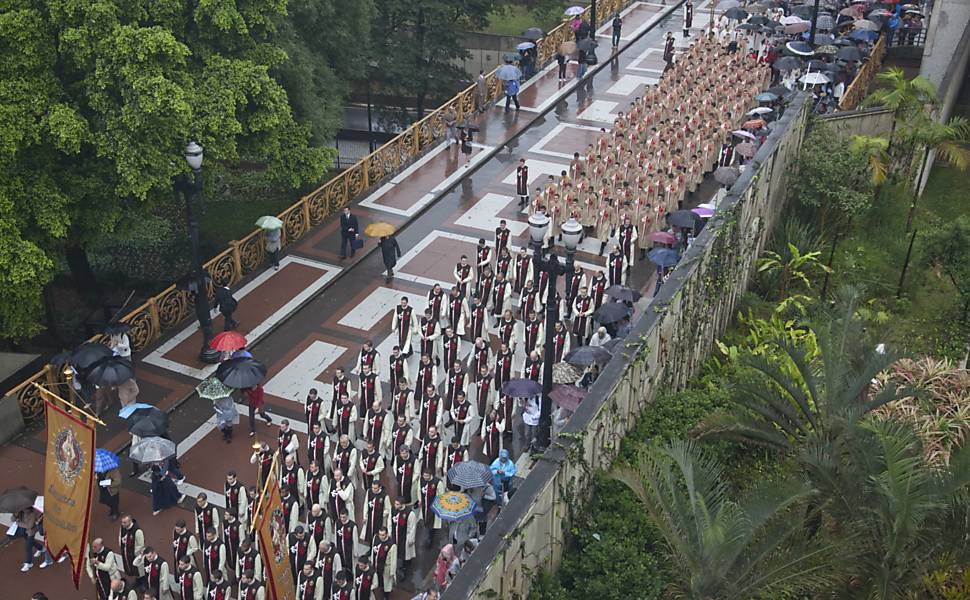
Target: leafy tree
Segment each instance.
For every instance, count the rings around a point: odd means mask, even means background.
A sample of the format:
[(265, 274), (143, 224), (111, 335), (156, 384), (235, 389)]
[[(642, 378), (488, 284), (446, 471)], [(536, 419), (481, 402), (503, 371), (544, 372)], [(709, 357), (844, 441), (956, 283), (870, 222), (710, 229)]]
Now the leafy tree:
[(962, 215), (954, 220), (935, 226), (922, 235), (924, 263), (928, 266), (938, 270), (951, 282), (958, 293), (963, 304), (962, 317), (966, 322), (970, 308), (970, 217)]
[(787, 513), (814, 494), (808, 486), (797, 482), (766, 483), (741, 499), (731, 499), (721, 465), (689, 442), (676, 441), (645, 448), (634, 465), (621, 467), (614, 472), (614, 477), (630, 488), (641, 501), (666, 541), (673, 579), (669, 587), (672, 596), (692, 600), (745, 600), (762, 596), (780, 598), (818, 590), (831, 584), (835, 559), (833, 549), (807, 544), (802, 539), (802, 526), (799, 519), (791, 519)]
[(757, 262), (758, 272), (773, 276), (777, 283), (774, 294), (779, 303), (776, 308), (776, 312), (783, 312), (792, 307), (798, 308), (799, 312), (804, 312), (804, 303), (811, 299), (803, 293), (811, 289), (812, 285), (811, 278), (820, 273), (828, 273), (832, 270), (820, 261), (821, 252), (817, 251), (802, 252), (796, 245), (788, 242), (784, 255), (771, 251), (765, 251)]
[(793, 196), (807, 222), (816, 222), (819, 233), (827, 237), (835, 237), (850, 220), (867, 212), (871, 207), (873, 198), (871, 179), (868, 169), (867, 158), (860, 153), (850, 151), (849, 147), (822, 122), (817, 120), (812, 122), (810, 131), (804, 143), (796, 164), (797, 175), (793, 178), (792, 187)]
[[(399, 112), (403, 112), (409, 99), (413, 98), (418, 119), (423, 118), (429, 98), (444, 98), (450, 96), (467, 80), (467, 76), (457, 63), (468, 54), (461, 46), (458, 36), (462, 30), (478, 29), (488, 24), (488, 14), (502, 5), (505, 0), (468, 0), (461, 2), (445, 0), (383, 0), (377, 4), (372, 33), (375, 44), (375, 57), (380, 63), (374, 74), (385, 97), (400, 97), (401, 104)], [(402, 122), (409, 120), (400, 115), (395, 119)]]
[[(84, 250), (93, 240), (110, 235), (134, 220), (158, 199), (172, 194), (172, 178), (188, 170), (182, 155), (187, 141), (194, 140), (205, 146), (208, 172), (217, 171), (220, 163), (248, 160), (266, 165), (267, 173), (278, 185), (293, 187), (319, 178), (329, 164), (329, 150), (310, 147), (308, 128), (293, 119), (284, 88), (270, 75), (270, 69), (286, 60), (286, 54), (272, 42), (276, 23), (286, 12), (284, 0), (253, 0), (243, 3), (184, 2), (177, 0), (94, 0), (72, 4), (53, 0), (10, 0), (0, 16), (0, 168), (6, 175), (0, 182), (0, 196), (10, 203), (10, 237), (18, 246), (27, 241), (43, 252), (23, 252), (24, 268), (44, 275), (53, 257), (63, 253), (77, 281), (88, 288), (97, 287)], [(9, 306), (23, 301), (23, 291), (13, 292), (5, 287), (0, 293), (0, 305)], [(1, 265), (4, 278), (13, 278), (9, 265)]]

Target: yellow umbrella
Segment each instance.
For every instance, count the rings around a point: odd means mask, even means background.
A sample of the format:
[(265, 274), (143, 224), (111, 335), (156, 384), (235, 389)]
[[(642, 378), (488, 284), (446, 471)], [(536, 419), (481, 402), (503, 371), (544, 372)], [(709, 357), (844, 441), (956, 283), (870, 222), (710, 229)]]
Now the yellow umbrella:
[(571, 41), (566, 41), (561, 44), (559, 48), (559, 53), (564, 56), (574, 54), (577, 50), (577, 46), (575, 42)]
[(395, 231), (395, 227), (390, 224), (382, 222), (376, 222), (368, 225), (364, 230), (364, 234), (369, 237), (378, 237), (391, 236)]

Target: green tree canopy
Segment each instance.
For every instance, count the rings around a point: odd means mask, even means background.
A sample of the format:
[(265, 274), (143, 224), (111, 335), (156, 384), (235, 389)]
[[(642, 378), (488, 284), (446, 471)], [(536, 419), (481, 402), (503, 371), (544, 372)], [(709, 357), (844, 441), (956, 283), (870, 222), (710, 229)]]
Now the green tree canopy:
[(963, 215), (952, 221), (933, 228), (924, 235), (923, 256), (927, 265), (940, 271), (955, 287), (963, 304), (963, 319), (967, 318), (970, 305), (970, 217)]
[(295, 121), (284, 89), (270, 72), (288, 58), (274, 40), (278, 22), (285, 16), (287, 0), (252, 0), (229, 2), (222, 0), (10, 0), (0, 14), (0, 166), (0, 217), (4, 222), (3, 239), (8, 251), (0, 255), (0, 281), (15, 281), (32, 272), (32, 284), (15, 290), (0, 286), (0, 313), (18, 315), (17, 322), (0, 321), (0, 336), (22, 336), (36, 330), (41, 288), (51, 277), (51, 260), (66, 249), (70, 265), (92, 239), (113, 234), (164, 194), (172, 194), (172, 178), (188, 169), (181, 155), (188, 140), (195, 140), (205, 148), (208, 166), (249, 160), (265, 165), (271, 179), (288, 188), (319, 179), (329, 164), (329, 150), (311, 147), (308, 127)]

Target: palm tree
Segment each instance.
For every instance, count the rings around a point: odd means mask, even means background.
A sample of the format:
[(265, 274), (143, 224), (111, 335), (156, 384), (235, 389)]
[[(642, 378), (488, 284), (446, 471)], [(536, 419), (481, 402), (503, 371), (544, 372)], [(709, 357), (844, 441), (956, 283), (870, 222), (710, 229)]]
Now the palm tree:
[(778, 253), (768, 250), (764, 252), (757, 262), (758, 272), (768, 275), (777, 281), (776, 298), (781, 302), (775, 310), (782, 312), (791, 305), (801, 307), (803, 301), (809, 298), (802, 294), (794, 293), (799, 285), (806, 290), (811, 289), (812, 285), (810, 277), (819, 271), (828, 273), (831, 269), (820, 261), (821, 251), (810, 251), (804, 252), (793, 243), (787, 242), (784, 253)]
[(819, 490), (819, 496), (826, 499), (826, 508), (832, 528), (865, 532), (857, 540), (852, 583), (839, 597), (872, 600), (893, 600), (910, 597), (924, 586), (924, 578), (941, 565), (965, 565), (967, 557), (966, 539), (970, 514), (970, 447), (964, 446), (954, 451), (949, 466), (935, 465), (927, 460), (918, 436), (909, 425), (888, 419), (868, 419), (851, 434), (841, 438), (834, 453), (807, 452), (800, 458), (810, 478)]
[(697, 437), (729, 439), (793, 454), (806, 444), (827, 444), (869, 412), (896, 398), (896, 387), (888, 384), (871, 398), (865, 396), (873, 379), (893, 362), (893, 358), (866, 341), (862, 322), (854, 316), (859, 293), (849, 287), (838, 291), (840, 312), (821, 316), (810, 327), (815, 333), (819, 351), (818, 364), (812, 364), (807, 360), (805, 350), (786, 339), (774, 341), (776, 354), (743, 356), (741, 363), (750, 368), (752, 375), (737, 383), (733, 395), (734, 409), (709, 416), (694, 432)]
[(869, 167), (869, 172), (872, 183), (875, 188), (874, 195), (878, 197), (880, 188), (887, 180), (888, 165), (890, 158), (888, 152), (889, 142), (886, 138), (874, 136), (853, 135), (850, 142), (850, 151), (865, 156)]
[(818, 590), (830, 584), (834, 578), (833, 564), (838, 552), (803, 541), (801, 520), (788, 518), (788, 513), (814, 493), (804, 483), (788, 482), (766, 485), (746, 497), (736, 500), (729, 498), (721, 466), (691, 442), (673, 441), (643, 448), (634, 465), (618, 468), (612, 476), (630, 488), (639, 498), (664, 537), (672, 565), (671, 597), (689, 600), (748, 600), (759, 597), (781, 597)]
[(862, 102), (862, 106), (882, 106), (893, 111), (897, 120), (907, 118), (923, 112), (927, 105), (934, 106), (938, 104), (937, 92), (933, 84), (926, 78), (921, 75), (907, 80), (904, 70), (897, 68), (891, 68), (876, 75), (876, 80), (885, 85), (872, 91)]

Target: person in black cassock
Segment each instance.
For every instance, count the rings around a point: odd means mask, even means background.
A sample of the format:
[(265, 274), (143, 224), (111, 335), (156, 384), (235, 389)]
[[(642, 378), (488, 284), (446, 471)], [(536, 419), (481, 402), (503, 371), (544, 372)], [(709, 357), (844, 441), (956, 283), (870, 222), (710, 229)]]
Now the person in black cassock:
[(386, 279), (388, 283), (394, 275), (393, 268), (396, 264), (397, 258), (401, 257), (402, 253), (396, 238), (393, 236), (382, 236), (379, 242), (381, 250), (383, 262), (387, 270)]
[(238, 304), (231, 291), (228, 287), (220, 286), (215, 288), (215, 294), (219, 310), (224, 319), (224, 331), (234, 330), (239, 324), (232, 316), (237, 308)]

